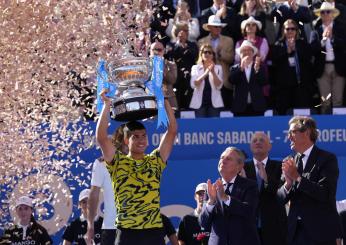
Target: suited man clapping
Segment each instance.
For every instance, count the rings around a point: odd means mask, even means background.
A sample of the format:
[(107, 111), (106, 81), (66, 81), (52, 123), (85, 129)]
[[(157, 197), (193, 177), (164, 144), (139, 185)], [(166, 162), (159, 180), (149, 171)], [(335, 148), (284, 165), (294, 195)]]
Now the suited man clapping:
[(260, 244), (256, 228), (255, 216), (258, 200), (258, 189), (255, 181), (241, 177), (238, 174), (244, 166), (245, 157), (241, 150), (234, 147), (228, 147), (221, 155), (218, 165), (218, 170), (222, 178), (212, 184), (209, 179), (207, 183), (207, 190), (209, 199), (206, 205), (203, 209), (200, 218), (200, 222), (203, 227), (211, 227), (211, 232), (208, 244), (211, 245), (256, 245)]

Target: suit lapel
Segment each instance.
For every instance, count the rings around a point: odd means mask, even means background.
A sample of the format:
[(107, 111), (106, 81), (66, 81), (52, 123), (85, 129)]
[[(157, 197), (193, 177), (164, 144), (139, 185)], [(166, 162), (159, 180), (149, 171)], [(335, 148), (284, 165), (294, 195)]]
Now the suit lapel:
[(254, 161), (251, 161), (248, 165), (248, 173), (245, 174), (247, 174), (247, 178), (257, 181), (256, 175), (255, 164), (254, 166)]
[(308, 159), (305, 167), (303, 171), (303, 174), (306, 178), (306, 174), (305, 176), (304, 173), (310, 173), (314, 167), (317, 161), (318, 149), (315, 145), (314, 147), (313, 147)]

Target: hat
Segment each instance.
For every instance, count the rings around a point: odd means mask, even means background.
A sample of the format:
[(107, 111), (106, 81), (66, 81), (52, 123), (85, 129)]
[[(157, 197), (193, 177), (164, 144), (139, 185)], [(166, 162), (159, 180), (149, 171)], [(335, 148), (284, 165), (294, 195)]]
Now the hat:
[(241, 51), (244, 47), (251, 47), (253, 49), (254, 53), (254, 55), (256, 55), (258, 51), (258, 49), (252, 44), (253, 43), (247, 40), (244, 40), (241, 45), (241, 46), (236, 49), (237, 54), (240, 55)]
[(251, 16), (249, 18), (241, 22), (241, 30), (244, 30), (247, 24), (254, 23), (257, 25), (258, 30), (261, 30), (262, 26), (262, 23), (254, 18), (255, 17)]
[(215, 26), (222, 27), (222, 28), (226, 26), (227, 24), (221, 22), (220, 18), (219, 17), (215, 15), (211, 15), (208, 19), (208, 23), (203, 24), (203, 29), (207, 31), (211, 31), (209, 30), (209, 26)]
[(15, 207), (18, 207), (20, 205), (25, 205), (31, 207), (33, 207), (33, 199), (27, 196), (22, 196), (17, 199)]
[(79, 195), (79, 199), (78, 200), (79, 202), (86, 198), (89, 198), (90, 193), (90, 189), (85, 189), (81, 191)]
[(314, 10), (314, 13), (318, 16), (320, 16), (321, 11), (332, 11), (333, 13), (333, 17), (336, 18), (340, 13), (340, 11), (334, 7), (334, 5), (328, 2), (323, 2), (320, 7), (319, 9)]
[(207, 184), (205, 183), (201, 183), (197, 185), (195, 190), (195, 194), (196, 193), (200, 191), (206, 191), (207, 189)]

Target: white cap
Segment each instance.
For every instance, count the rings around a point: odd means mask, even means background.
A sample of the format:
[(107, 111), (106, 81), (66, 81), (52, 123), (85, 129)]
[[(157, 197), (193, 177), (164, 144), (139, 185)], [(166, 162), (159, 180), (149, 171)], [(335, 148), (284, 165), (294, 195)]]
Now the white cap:
[(207, 189), (207, 184), (205, 183), (201, 183), (197, 185), (195, 190), (195, 194), (196, 193), (200, 191), (206, 191)]
[(81, 191), (79, 195), (79, 199), (78, 200), (79, 202), (86, 198), (89, 198), (90, 193), (90, 189), (85, 189)]
[(241, 52), (244, 47), (251, 47), (254, 53), (253, 55), (255, 56), (257, 54), (258, 50), (252, 43), (253, 42), (247, 41), (249, 40), (244, 40), (239, 48), (236, 49), (237, 54), (241, 55), (240, 54)]
[(31, 207), (33, 207), (33, 199), (27, 196), (22, 196), (18, 198), (16, 202), (16, 206), (14, 207), (18, 207), (20, 205), (25, 205)]

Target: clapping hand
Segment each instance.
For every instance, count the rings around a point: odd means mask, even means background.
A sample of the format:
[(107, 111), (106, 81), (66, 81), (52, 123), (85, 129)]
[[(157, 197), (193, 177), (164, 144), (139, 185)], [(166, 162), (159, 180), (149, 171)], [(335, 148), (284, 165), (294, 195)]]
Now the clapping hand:
[(290, 53), (294, 51), (295, 51), (295, 38), (291, 38), (287, 39), (287, 49), (288, 53)]
[(256, 55), (254, 69), (256, 73), (259, 71), (261, 63), (261, 57), (257, 56)]
[(331, 38), (332, 36), (332, 26), (331, 25), (327, 26), (324, 30), (322, 36), (323, 34), (323, 39)]
[(244, 71), (246, 67), (247, 67), (251, 64), (252, 60), (252, 57), (250, 56), (245, 56), (243, 57), (242, 57), (240, 66), (242, 71)]

